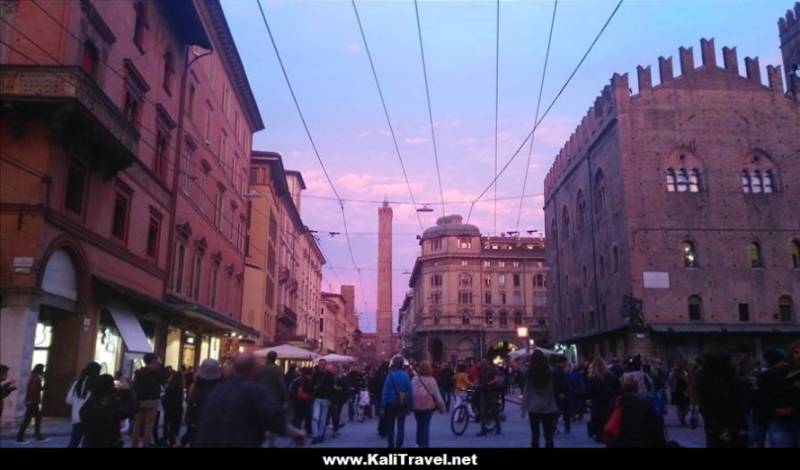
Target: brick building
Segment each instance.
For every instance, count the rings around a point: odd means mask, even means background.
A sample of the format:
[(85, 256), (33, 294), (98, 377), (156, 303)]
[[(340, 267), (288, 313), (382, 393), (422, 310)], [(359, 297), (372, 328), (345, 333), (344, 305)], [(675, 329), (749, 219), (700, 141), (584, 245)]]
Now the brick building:
[(355, 342), (357, 319), (354, 314), (352, 305), (345, 294), (348, 289), (352, 290), (353, 286), (341, 286), (341, 293), (322, 292), (322, 299), (321, 316), (319, 324), (320, 338), (320, 354), (333, 353), (349, 355), (356, 353)]
[(398, 343), (404, 345), (404, 352), (417, 359), (425, 358), (436, 361), (451, 361), (460, 359), (484, 357), (487, 353), (497, 356), (526, 345), (528, 339), (518, 336), (518, 328), (527, 327), (531, 338), (541, 343), (547, 340), (544, 240), (540, 238), (482, 236), (478, 227), (462, 223), (461, 216), (453, 215), (437, 219), (437, 226), (426, 229), (420, 240), (421, 254), (416, 260), (409, 282), (411, 299), (407, 296), (401, 318)]
[[(0, 291), (2, 298), (0, 357), (21, 389), (5, 400), (4, 421), (21, 418), (26, 382), (33, 363), (45, 363), (44, 415), (66, 415), (64, 397), (71, 382), (89, 361), (99, 361), (106, 373), (131, 372), (144, 352), (156, 351), (173, 367), (196, 365), (202, 358), (222, 356), (235, 342), (225, 340), (255, 333), (239, 323), (241, 280), (244, 258), (237, 232), (245, 187), (238, 175), (248, 164), (237, 163), (236, 154), (247, 156), (252, 134), (263, 127), (218, 0), (106, 2), (85, 0), (41, 2), (15, 1), (1, 3), (0, 48), (0, 142)], [(219, 205), (203, 197), (223, 193)]]
[[(638, 67), (638, 94), (631, 94), (627, 75), (615, 74), (557, 157), (545, 180), (548, 264), (550, 271), (548, 290), (551, 335), (560, 342), (577, 346), (580, 353), (619, 356), (637, 352), (665, 357), (691, 357), (708, 349), (745, 347), (760, 355), (767, 346), (782, 346), (800, 332), (795, 306), (800, 298), (800, 189), (795, 182), (800, 180), (800, 110), (795, 92), (784, 93), (781, 67), (767, 67), (768, 87), (762, 84), (758, 59), (745, 58), (746, 78), (739, 73), (736, 49), (722, 48), (723, 66), (719, 67), (713, 40), (701, 40), (701, 65), (695, 65), (692, 48), (679, 50), (681, 76), (674, 76), (672, 58), (659, 58), (660, 84), (653, 85), (650, 68)], [(780, 23), (782, 35), (797, 26), (792, 13)]]

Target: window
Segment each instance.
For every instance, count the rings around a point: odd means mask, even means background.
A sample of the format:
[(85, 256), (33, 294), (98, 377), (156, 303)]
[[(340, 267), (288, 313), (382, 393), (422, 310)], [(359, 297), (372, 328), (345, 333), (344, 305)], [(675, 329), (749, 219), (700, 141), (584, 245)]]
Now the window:
[(433, 315), (433, 321), (434, 325), (439, 325), (440, 323), (441, 317), (440, 313), (436, 312)]
[(693, 243), (689, 241), (682, 242), (682, 252), (684, 267), (691, 268), (697, 267), (697, 258), (695, 248)]
[(487, 311), (485, 317), (485, 322), (487, 326), (492, 326), (494, 322), (494, 319), (493, 314), (491, 311)]
[(594, 210), (596, 214), (601, 214), (605, 206), (606, 192), (604, 174), (601, 168), (595, 173), (594, 186)]
[(501, 287), (505, 287), (506, 285), (506, 274), (499, 274), (498, 277), (498, 286)]
[(472, 285), (472, 278), (469, 274), (463, 273), (460, 276), (460, 278), (459, 283), (460, 287), (471, 287)]
[(211, 122), (211, 117), (212, 111), (211, 106), (212, 105), (208, 104), (205, 111), (204, 139), (206, 144), (210, 144)]
[(324, 332), (324, 318), (320, 318), (319, 321), (319, 332), (322, 333)]
[(435, 274), (431, 276), (431, 287), (441, 287), (442, 285), (442, 276), (439, 274)]
[(203, 214), (207, 214), (209, 197), (207, 193), (208, 181), (208, 173), (205, 169), (201, 169), (200, 176), (199, 191), (202, 196), (198, 198), (199, 200), (198, 202), (200, 210)]
[(461, 262), (461, 266), (463, 267), (467, 267), (469, 264), (470, 263), (466, 260), (462, 260)]
[(210, 294), (209, 292), (210, 298), (209, 303), (212, 307), (216, 307), (217, 293), (218, 276), (219, 270), (219, 265), (215, 264), (212, 269), (210, 283)]
[(468, 312), (464, 312), (462, 315), (462, 324), (465, 325), (469, 325), (470, 323), (469, 313)]
[(514, 320), (515, 326), (521, 326), (523, 323), (523, 316), (522, 312), (516, 312), (514, 315)]
[(779, 298), (779, 320), (783, 322), (789, 322), (793, 321), (794, 317), (794, 313), (793, 302), (791, 297), (786, 295)]
[(666, 172), (667, 186), (667, 192), (677, 192), (677, 179), (674, 168), (668, 168)]
[(484, 287), (491, 288), (492, 284), (492, 279), (491, 275), (485, 275), (484, 278)]
[(778, 188), (777, 175), (777, 171), (772, 162), (766, 155), (760, 154), (747, 156), (741, 175), (743, 193), (750, 194), (770, 194), (776, 192)]
[(471, 239), (467, 237), (463, 237), (459, 238), (459, 248), (464, 249), (470, 249), (471, 247)]
[(541, 274), (537, 274), (534, 278), (534, 287), (540, 288), (544, 287), (544, 276)]
[(483, 262), (483, 267), (487, 268), (491, 267), (491, 261), (485, 260)]
[(218, 189), (215, 202), (215, 225), (218, 229), (222, 229), (223, 213), (223, 193), (221, 189)]
[(459, 292), (459, 303), (462, 304), (472, 304), (472, 292), (467, 292), (461, 291), (463, 292)]
[(700, 184), (700, 171), (696, 168), (689, 171), (689, 181), (688, 186), (689, 192), (696, 193), (700, 192), (701, 187)]
[(513, 287), (517, 287), (516, 288), (520, 287), (521, 283), (521, 276), (518, 274), (513, 274)]
[(796, 269), (800, 268), (800, 241), (796, 240), (791, 242), (791, 245), (792, 266)]
[(145, 32), (147, 28), (146, 13), (145, 4), (142, 0), (134, 4), (135, 16), (135, 20), (133, 41), (142, 54), (144, 52), (144, 46)]
[(576, 212), (577, 214), (577, 224), (578, 228), (583, 228), (585, 224), (586, 220), (586, 205), (584, 196), (582, 190), (579, 190), (577, 196)]
[(183, 244), (177, 243), (177, 249), (175, 254), (174, 277), (173, 284), (176, 292), (181, 293), (183, 289), (184, 263), (185, 253), (185, 248)]
[(157, 260), (158, 254), (160, 235), (160, 227), (161, 219), (160, 215), (151, 213), (148, 228), (146, 251), (147, 256)]
[(612, 250), (613, 260), (613, 264), (614, 272), (617, 273), (619, 272), (619, 248), (615, 245)]
[(498, 267), (503, 268), (507, 267), (506, 266), (506, 262), (504, 261), (498, 261)]
[(126, 242), (128, 227), (129, 205), (129, 196), (120, 193), (116, 193), (112, 223), (112, 236), (117, 239), (123, 242)]
[(172, 52), (166, 52), (163, 57), (164, 62), (163, 79), (163, 87), (166, 92), (171, 95), (174, 79), (175, 74), (174, 61)]
[(568, 240), (570, 236), (570, 218), (568, 210), (565, 206), (562, 210), (562, 234), (563, 240)]
[(92, 41), (87, 40), (84, 44), (83, 55), (81, 65), (82, 70), (93, 79), (97, 80), (98, 67), (99, 63), (99, 53), (97, 48)]
[(504, 305), (508, 304), (507, 303), (507, 295), (505, 292), (501, 292), (500, 295), (501, 304)]
[(192, 279), (191, 298), (195, 300), (199, 300), (200, 286), (202, 275), (203, 259), (201, 253), (196, 253), (194, 258)]
[(138, 129), (139, 127), (139, 118), (141, 106), (141, 99), (135, 94), (129, 90), (125, 92), (125, 97), (123, 113), (132, 126)]
[(441, 292), (433, 292), (430, 297), (431, 301), (431, 305), (440, 305), (441, 303), (442, 296)]
[(440, 239), (435, 239), (430, 241), (431, 250), (436, 251), (441, 250), (442, 248), (442, 240)]
[(749, 255), (751, 268), (764, 268), (761, 248), (759, 243), (753, 241), (748, 247), (748, 253)]
[(491, 292), (485, 292), (484, 295), (484, 304), (489, 305), (491, 305), (492, 301), (492, 296)]
[(168, 159), (169, 137), (165, 131), (159, 128), (156, 133), (156, 145), (153, 165), (152, 169), (156, 176), (164, 182), (166, 182), (167, 165)]
[(702, 321), (702, 299), (698, 296), (694, 295), (689, 297), (688, 302), (688, 315), (690, 321)]
[(749, 322), (750, 320), (749, 304), (745, 303), (739, 303), (738, 305), (739, 321), (742, 322)]
[(605, 261), (603, 256), (599, 256), (599, 278), (603, 278), (605, 274)]
[(275, 251), (272, 246), (268, 246), (267, 265), (267, 269), (268, 273), (275, 273), (276, 265), (276, 255)]
[(508, 316), (507, 312), (503, 311), (500, 314), (500, 325), (503, 326), (507, 326), (508, 320)]
[(190, 84), (189, 89), (187, 108), (188, 117), (191, 119), (193, 118), (193, 112), (196, 93), (196, 88), (194, 84)]
[(70, 165), (67, 177), (67, 183), (65, 199), (65, 208), (78, 215), (83, 215), (84, 204), (88, 172), (83, 166), (73, 161)]

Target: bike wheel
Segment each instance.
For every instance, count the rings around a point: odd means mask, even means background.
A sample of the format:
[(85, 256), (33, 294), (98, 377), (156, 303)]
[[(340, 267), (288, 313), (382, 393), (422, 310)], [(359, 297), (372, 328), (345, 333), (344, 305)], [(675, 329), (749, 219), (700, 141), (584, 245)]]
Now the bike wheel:
[(466, 430), (469, 423), (469, 415), (467, 410), (465, 406), (461, 405), (454, 409), (451, 415), (451, 429), (454, 434), (458, 436), (462, 435)]

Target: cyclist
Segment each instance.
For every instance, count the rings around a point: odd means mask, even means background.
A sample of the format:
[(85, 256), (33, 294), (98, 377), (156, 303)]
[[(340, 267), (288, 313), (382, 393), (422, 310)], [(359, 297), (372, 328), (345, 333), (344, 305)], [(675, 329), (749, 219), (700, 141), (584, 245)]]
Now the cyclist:
[(462, 362), (457, 367), (457, 371), (454, 376), (455, 402), (454, 408), (458, 407), (463, 402), (467, 395), (467, 390), (473, 387), (474, 383), (470, 381), (467, 375), (465, 366)]
[(499, 396), (498, 398), (500, 379), (497, 373), (495, 366), (491, 364), (488, 356), (481, 360), (478, 377), (479, 387), (479, 397), (481, 421), (481, 430), (477, 436), (484, 436), (488, 435), (487, 426), (490, 419), (494, 419), (496, 424), (496, 434), (501, 434), (501, 429), (499, 407)]

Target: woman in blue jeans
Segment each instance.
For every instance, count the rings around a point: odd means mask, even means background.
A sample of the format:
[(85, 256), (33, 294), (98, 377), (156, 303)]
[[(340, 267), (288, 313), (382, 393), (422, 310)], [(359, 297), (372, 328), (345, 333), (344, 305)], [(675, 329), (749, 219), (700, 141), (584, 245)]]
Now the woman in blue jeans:
[(381, 405), (385, 418), (385, 429), (389, 448), (401, 448), (404, 440), (404, 429), (406, 416), (413, 407), (413, 392), (409, 376), (403, 369), (404, 361), (403, 357), (398, 355), (393, 358), (391, 364), (391, 369), (385, 380), (381, 397)]
[(419, 364), (416, 376), (412, 379), (411, 383), (413, 391), (413, 404), (417, 426), (416, 443), (419, 448), (429, 448), (430, 425), (433, 413), (438, 409), (440, 412), (444, 412), (446, 407), (444, 401), (441, 396), (438, 385), (435, 379), (432, 375), (432, 369), (430, 365), (426, 360)]

